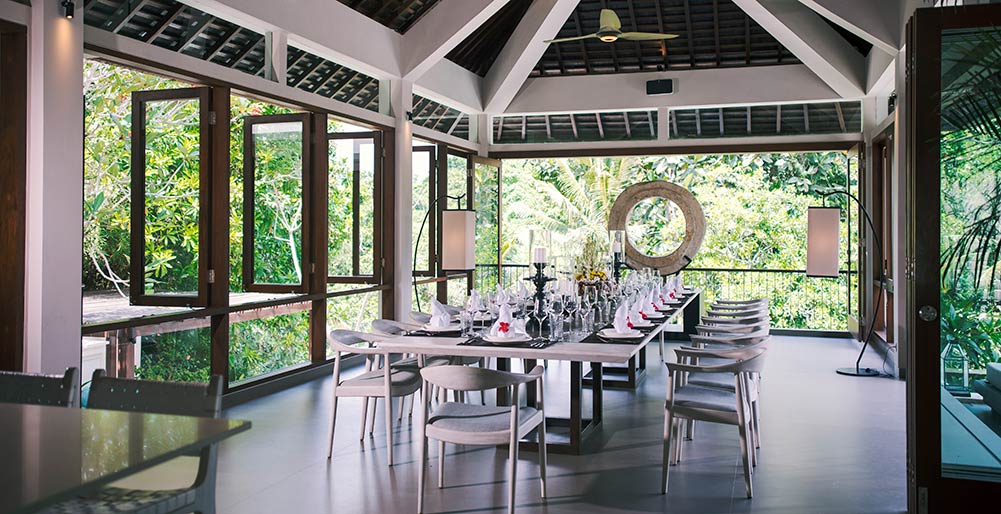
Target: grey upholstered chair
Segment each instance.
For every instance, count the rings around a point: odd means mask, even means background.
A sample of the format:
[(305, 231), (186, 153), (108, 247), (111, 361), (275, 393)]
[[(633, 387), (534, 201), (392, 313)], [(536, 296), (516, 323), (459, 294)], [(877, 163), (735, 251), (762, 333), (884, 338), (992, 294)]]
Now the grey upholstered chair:
[[(527, 374), (522, 374), (464, 366), (441, 366), (421, 369), (421, 374), (425, 382), (425, 393), (430, 385), (457, 391), (483, 391), (488, 389), (509, 388), (511, 392), (511, 406), (487, 406), (455, 402), (444, 402), (429, 413), (429, 395), (422, 393), (422, 419), (420, 434), (418, 513), (423, 513), (427, 465), (428, 439), (438, 440), (439, 475), (438, 480), (439, 489), (444, 486), (444, 472), (443, 468), (445, 443), (465, 445), (509, 445), (509, 471), (508, 512), (514, 513), (519, 440), (537, 428), (541, 485), (541, 497), (546, 498), (546, 464), (547, 458), (545, 436), (546, 427), (543, 400), (543, 385), (544, 367), (537, 366)], [(519, 390), (521, 384), (534, 384), (537, 392), (537, 406), (519, 406)]]
[(410, 311), (410, 319), (419, 325), (423, 325), (430, 322), (431, 316), (430, 314), (417, 311)]
[(42, 405), (49, 406), (75, 407), (79, 405), (79, 368), (71, 367), (61, 376), (0, 371), (0, 402)]
[[(95, 495), (63, 502), (45, 511), (46, 514), (82, 514), (103, 513), (210, 514), (215, 512), (217, 446), (211, 445), (197, 453), (198, 467), (189, 487), (178, 489), (131, 489), (113, 486), (104, 487)], [(88, 399), (88, 408), (207, 417), (220, 417), (223, 385), (222, 376), (212, 376), (208, 384), (152, 381), (106, 377), (104, 370), (96, 370), (93, 376)], [(159, 466), (143, 472), (154, 474)], [(172, 460), (160, 466), (169, 466)]]
[[(385, 400), (385, 412), (387, 451), (387, 461), (389, 466), (393, 466), (393, 426), (392, 399), (411, 395), (421, 388), (419, 368), (412, 364), (398, 365), (390, 362), (390, 354), (385, 350), (371, 347), (371, 344), (383, 338), (382, 336), (347, 330), (334, 330), (329, 333), (328, 341), (336, 353), (333, 373), (331, 424), (328, 451), (328, 459), (332, 457), (338, 402), (340, 397), (358, 397), (366, 400), (381, 398)], [(345, 380), (341, 380), (341, 363), (344, 354), (360, 354), (372, 359), (363, 374)], [(375, 404), (372, 411), (374, 425)]]
[[(668, 369), (667, 394), (665, 405), (665, 416), (662, 471), (662, 495), (667, 492), (670, 465), (680, 460), (681, 446), (681, 431), (686, 420), (696, 420), (735, 425), (738, 429), (747, 497), (752, 498), (752, 467), (755, 459), (752, 444), (752, 413), (750, 405), (750, 376), (761, 371), (764, 361), (765, 349), (757, 348), (754, 356), (746, 359), (713, 366), (692, 364), (666, 363)], [(734, 392), (721, 389), (685, 383), (685, 375), (692, 373), (715, 373), (728, 374), (734, 382)], [(677, 457), (672, 456), (673, 451)]]

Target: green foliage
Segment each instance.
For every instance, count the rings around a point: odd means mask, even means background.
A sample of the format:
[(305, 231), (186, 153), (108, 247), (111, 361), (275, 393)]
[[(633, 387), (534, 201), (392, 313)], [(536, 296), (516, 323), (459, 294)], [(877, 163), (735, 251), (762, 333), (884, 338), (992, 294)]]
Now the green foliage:
[[(527, 262), (527, 229), (538, 226), (553, 231), (557, 266), (570, 267), (589, 239), (607, 240), (607, 215), (617, 195), (631, 184), (652, 180), (668, 180), (689, 189), (701, 203), (707, 217), (707, 229), (702, 248), (691, 268), (731, 268), (755, 270), (800, 270), (805, 268), (805, 222), (808, 206), (819, 204), (817, 190), (852, 185), (857, 178), (848, 174), (848, 159), (844, 153), (681, 156), (505, 161), (504, 220), (505, 239), (513, 245), (504, 262)], [(708, 300), (718, 295), (737, 297), (754, 295), (771, 296), (776, 327), (845, 330), (849, 281), (818, 279), (778, 273), (731, 273), (686, 271), (687, 281), (707, 289)], [(629, 236), (639, 248), (655, 254), (662, 239), (680, 231), (680, 216), (669, 217), (653, 203), (634, 211), (630, 224), (639, 229)], [(846, 225), (842, 237), (850, 238)]]

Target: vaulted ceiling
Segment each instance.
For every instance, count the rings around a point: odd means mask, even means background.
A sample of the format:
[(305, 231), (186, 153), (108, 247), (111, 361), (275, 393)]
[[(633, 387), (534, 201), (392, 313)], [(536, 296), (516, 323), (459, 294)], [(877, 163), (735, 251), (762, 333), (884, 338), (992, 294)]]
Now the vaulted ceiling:
[(378, 22), (400, 33), (405, 33), (420, 17), (437, 4), (439, 0), (338, 0), (342, 3)]

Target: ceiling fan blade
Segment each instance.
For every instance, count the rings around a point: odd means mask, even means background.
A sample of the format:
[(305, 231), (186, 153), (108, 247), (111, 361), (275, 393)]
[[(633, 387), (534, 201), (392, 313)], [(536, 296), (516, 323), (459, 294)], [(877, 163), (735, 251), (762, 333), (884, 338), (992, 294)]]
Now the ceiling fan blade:
[(656, 33), (634, 32), (626, 32), (619, 35), (619, 38), (633, 41), (656, 40), (660, 40), (673, 39), (679, 36), (676, 34), (664, 34)]
[(610, 9), (601, 9), (600, 14), (599, 23), (601, 28), (609, 28), (615, 30), (621, 30), (621, 24), (620, 20), (614, 11)]
[(594, 38), (598, 37), (597, 34), (590, 34), (588, 35), (580, 36), (549, 40), (546, 40), (545, 43), (559, 43), (580, 40)]

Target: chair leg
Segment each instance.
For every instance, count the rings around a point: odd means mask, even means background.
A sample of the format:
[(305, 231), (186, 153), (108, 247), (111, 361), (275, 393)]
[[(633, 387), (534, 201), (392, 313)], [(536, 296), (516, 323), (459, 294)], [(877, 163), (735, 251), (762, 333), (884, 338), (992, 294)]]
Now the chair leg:
[(398, 424), (402, 423), (405, 406), (406, 401), (406, 397), (400, 397), (400, 403), (399, 407), (397, 420)]
[(539, 459), (540, 467), (541, 496), (544, 500), (547, 496), (547, 458), (546, 435), (546, 424), (544, 414), (543, 419), (538, 428)]
[(371, 407), (369, 424), (368, 433), (370, 437), (374, 435), (374, 431), (376, 414), (379, 397), (371, 397)]
[(361, 430), (359, 440), (364, 442), (366, 426), (368, 419), (369, 397), (363, 397), (362, 400)]
[(687, 433), (686, 440), (694, 440), (695, 424), (695, 420), (689, 419), (686, 424)]
[(515, 510), (515, 504), (518, 458), (519, 445), (517, 429), (516, 426), (511, 432), (509, 458), (509, 465), (510, 471), (509, 475), (508, 514), (514, 514)]
[(761, 444), (760, 435), (760, 408), (759, 401), (755, 400), (752, 404), (752, 416), (754, 432), (755, 448), (760, 448)]
[(676, 428), (677, 432), (675, 437), (676, 445), (675, 464), (680, 463), (683, 457), (683, 452), (684, 448), (683, 444), (685, 427), (686, 427), (686, 420), (682, 419), (678, 419), (676, 422)]
[(668, 484), (669, 470), (671, 463), (671, 451), (674, 420), (672, 412), (666, 409), (665, 413), (663, 443), (662, 474), (661, 493), (666, 495)]
[(388, 464), (391, 468), (393, 464), (393, 407), (392, 398), (387, 391), (385, 398), (385, 418), (386, 424), (387, 456)]
[(419, 466), (418, 508), (417, 509), (418, 514), (423, 513), (425, 484), (426, 480), (428, 443), (422, 419), (422, 426), (420, 430)]
[(328, 448), (328, 459), (332, 458), (332, 451), (334, 439), (338, 401), (338, 398), (335, 393), (332, 399), (332, 408), (331, 419), (330, 434)]
[(750, 454), (753, 450), (749, 449), (751, 444), (748, 438), (748, 427), (746, 421), (742, 420), (738, 427), (739, 433), (741, 454), (745, 481), (745, 486), (747, 498), (752, 498), (752, 473), (750, 459)]
[(438, 488), (440, 489), (444, 487), (444, 464), (445, 446), (445, 442), (439, 439), (438, 444)]

